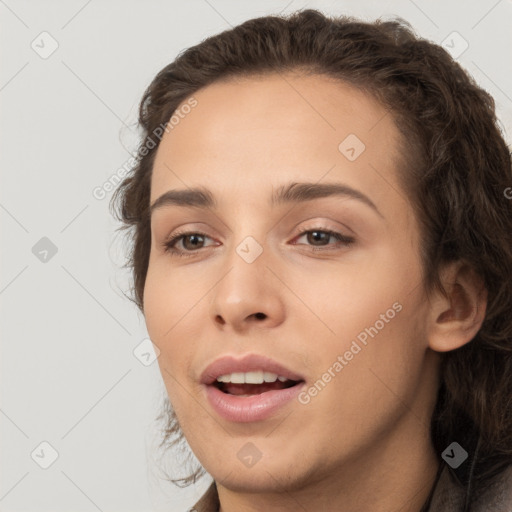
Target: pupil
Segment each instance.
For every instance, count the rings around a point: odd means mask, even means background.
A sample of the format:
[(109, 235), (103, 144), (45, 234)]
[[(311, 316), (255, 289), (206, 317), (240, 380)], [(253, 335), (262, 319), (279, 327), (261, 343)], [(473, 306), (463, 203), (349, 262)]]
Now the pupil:
[(310, 237), (309, 242), (313, 241), (315, 242), (320, 241), (328, 241), (330, 234), (324, 232), (318, 231), (313, 231), (307, 235)]
[(187, 247), (187, 240), (198, 239), (204, 238), (200, 235), (188, 235), (188, 236), (184, 238), (183, 243), (184, 241), (184, 246), (188, 248), (193, 248), (191, 249), (197, 248), (197, 243), (193, 243), (192, 242), (191, 247)]

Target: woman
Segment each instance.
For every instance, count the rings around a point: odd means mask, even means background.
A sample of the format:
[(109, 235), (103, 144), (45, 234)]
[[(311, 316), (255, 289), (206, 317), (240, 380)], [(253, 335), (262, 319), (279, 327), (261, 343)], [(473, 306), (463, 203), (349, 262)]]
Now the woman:
[(512, 205), (505, 192), (512, 184), (510, 153), (497, 126), (493, 101), (440, 47), (414, 36), (404, 23), (332, 19), (308, 9), (291, 16), (255, 18), (188, 49), (156, 76), (141, 101), (140, 123), (144, 131), (135, 168), (116, 191), (120, 218), (131, 231), (135, 301), (143, 312), (150, 337), (160, 351), (159, 364), (170, 402), (164, 444), (173, 445), (184, 437), (202, 466), (183, 481), (190, 484), (206, 470), (215, 480), (194, 510), (441, 511), (504, 511), (512, 508), (512, 289)]

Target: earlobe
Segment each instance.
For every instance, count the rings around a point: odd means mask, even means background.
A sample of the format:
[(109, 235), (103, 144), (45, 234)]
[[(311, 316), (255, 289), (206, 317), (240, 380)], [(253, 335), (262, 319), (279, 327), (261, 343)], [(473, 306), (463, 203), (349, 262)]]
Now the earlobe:
[(482, 278), (469, 266), (460, 262), (453, 262), (442, 270), (441, 280), (447, 295), (435, 290), (435, 296), (431, 299), (430, 323), (428, 330), (429, 347), (433, 350), (443, 352), (454, 350), (471, 341), (476, 335), (484, 320), (487, 303), (487, 292)]

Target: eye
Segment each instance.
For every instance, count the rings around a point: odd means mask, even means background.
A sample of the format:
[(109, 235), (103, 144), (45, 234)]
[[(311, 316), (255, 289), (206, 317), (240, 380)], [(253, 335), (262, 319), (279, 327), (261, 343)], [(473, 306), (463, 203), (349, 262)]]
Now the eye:
[[(164, 251), (174, 256), (185, 257), (189, 257), (193, 256), (199, 252), (198, 250), (209, 246), (204, 245), (206, 239), (210, 238), (205, 233), (197, 232), (182, 232), (176, 234), (163, 243)], [(301, 232), (295, 239), (299, 239), (305, 236), (309, 245), (313, 246), (313, 250), (319, 251), (324, 250), (333, 250), (340, 246), (348, 246), (354, 243), (356, 239), (328, 229), (318, 228), (306, 230)], [(328, 243), (332, 237), (337, 242), (336, 244)], [(294, 245), (305, 245), (303, 244), (298, 244), (294, 241)], [(176, 247), (181, 244), (182, 247)]]
[[(317, 248), (319, 249), (325, 247), (329, 250), (337, 248), (335, 247), (329, 247), (330, 245), (341, 246), (349, 246), (355, 242), (354, 238), (332, 230), (320, 228), (306, 230), (301, 232), (298, 236), (299, 239), (305, 236), (307, 241), (313, 248)], [(337, 244), (330, 244), (328, 243), (331, 238), (334, 238), (337, 242)]]
[[(199, 251), (196, 250), (207, 246), (203, 246), (205, 238), (210, 238), (206, 234), (199, 232), (185, 232), (183, 233), (177, 233), (172, 237), (164, 242), (164, 251), (174, 256), (185, 257), (190, 257)], [(181, 242), (182, 248), (176, 248)]]

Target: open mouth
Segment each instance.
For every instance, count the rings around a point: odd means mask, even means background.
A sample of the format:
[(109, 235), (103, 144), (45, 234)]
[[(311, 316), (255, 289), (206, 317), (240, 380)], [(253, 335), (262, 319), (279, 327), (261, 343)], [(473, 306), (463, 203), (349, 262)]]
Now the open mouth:
[(286, 389), (300, 384), (305, 381), (297, 381), (286, 379), (285, 381), (277, 380), (274, 382), (265, 382), (256, 384), (246, 383), (219, 382), (217, 381), (212, 384), (214, 386), (222, 392), (228, 394), (243, 397), (251, 396), (261, 394), (270, 391), (276, 391)]
[(224, 375), (205, 386), (206, 397), (211, 406), (218, 415), (231, 422), (256, 422), (266, 420), (277, 414), (280, 409), (288, 404), (293, 408), (293, 403), (305, 384), (305, 380), (293, 380), (280, 376), (276, 379), (268, 379), (269, 381), (258, 379), (258, 382), (245, 382), (241, 373), (230, 376)]
[(215, 412), (221, 417), (228, 421), (242, 423), (264, 421), (279, 413), (280, 409), (287, 406), (293, 407), (293, 403), (306, 383), (303, 376), (266, 357), (257, 355), (249, 355), (237, 360), (231, 356), (226, 356), (217, 360), (205, 369), (200, 377), (200, 381), (204, 386), (206, 399)]

